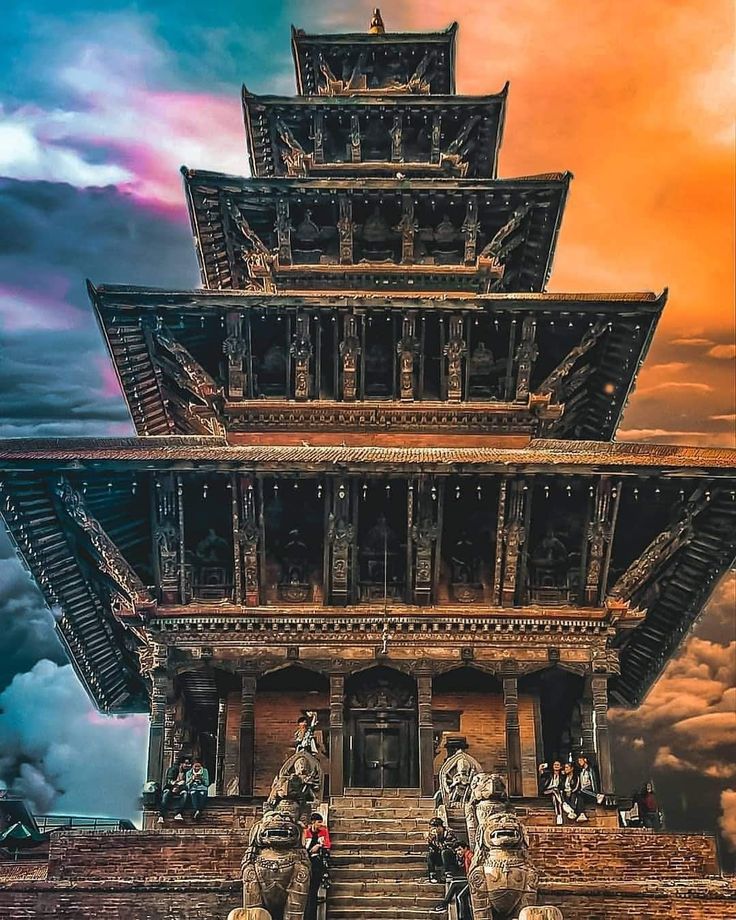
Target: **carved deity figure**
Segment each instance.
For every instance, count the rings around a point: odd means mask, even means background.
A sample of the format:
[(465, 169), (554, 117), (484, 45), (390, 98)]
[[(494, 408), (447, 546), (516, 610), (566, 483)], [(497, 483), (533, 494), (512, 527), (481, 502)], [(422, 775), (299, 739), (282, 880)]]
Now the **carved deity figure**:
[(287, 801), (298, 806), (298, 815), (305, 816), (321, 798), (323, 775), (321, 766), (316, 758), (307, 751), (297, 751), (288, 758), (273, 781), (269, 796), (264, 806), (266, 810), (277, 808), (281, 802)]
[(264, 815), (251, 830), (248, 845), (242, 863), (243, 893), (243, 907), (229, 913), (228, 920), (303, 920), (306, 907), (311, 874), (310, 859), (302, 843), (302, 830), (297, 811), (289, 801), (281, 801), (278, 806)]
[(454, 753), (442, 764), (439, 774), (439, 790), (436, 797), (444, 808), (444, 818), (448, 817), (448, 810), (459, 809), (464, 813), (464, 807), (470, 799), (472, 781), (481, 771), (480, 764), (462, 749)]
[(476, 849), (468, 875), (474, 920), (509, 920), (518, 916), (519, 910), (536, 904), (539, 874), (532, 864), (528, 854), (529, 843), (526, 831), (513, 810), (498, 807), (487, 816), (479, 830)]
[(320, 230), (318, 226), (312, 218), (312, 213), (310, 209), (306, 209), (303, 220), (298, 225), (295, 232), (295, 237), (299, 242), (314, 243), (319, 239), (320, 234)]
[(562, 586), (566, 580), (569, 555), (567, 549), (562, 541), (552, 528), (548, 528), (546, 534), (535, 549), (531, 560), (536, 583), (558, 586)]

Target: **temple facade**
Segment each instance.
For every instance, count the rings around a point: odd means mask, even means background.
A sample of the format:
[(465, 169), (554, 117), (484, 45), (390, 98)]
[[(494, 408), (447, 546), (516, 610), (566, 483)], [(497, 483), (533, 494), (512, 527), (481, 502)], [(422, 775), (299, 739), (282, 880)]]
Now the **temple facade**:
[(665, 304), (666, 293), (548, 293), (546, 289), (571, 178), (569, 172), (507, 179), (496, 175), (508, 88), (481, 98), (455, 94), (455, 26), (438, 33), (387, 33), (378, 15), (366, 34), (292, 34), (297, 97), (243, 95), (249, 178), (182, 168), (203, 288), (177, 291), (89, 283), (90, 297), (136, 429), (135, 438), (0, 442), (0, 498), (7, 527), (50, 604), (61, 609), (58, 628), (81, 682), (104, 713), (150, 712), (149, 780), (159, 780), (181, 750), (203, 759), (223, 807), (246, 809), (267, 795), (303, 712), (318, 712), (320, 755), (332, 798), (354, 789), (434, 795), (447, 739), (461, 737), (482, 769), (504, 775), (512, 798), (537, 797), (537, 764), (584, 751), (596, 761), (605, 792), (617, 791), (607, 716), (610, 705), (636, 706), (679, 645), (736, 555), (736, 456), (734, 451), (615, 442), (616, 430)]

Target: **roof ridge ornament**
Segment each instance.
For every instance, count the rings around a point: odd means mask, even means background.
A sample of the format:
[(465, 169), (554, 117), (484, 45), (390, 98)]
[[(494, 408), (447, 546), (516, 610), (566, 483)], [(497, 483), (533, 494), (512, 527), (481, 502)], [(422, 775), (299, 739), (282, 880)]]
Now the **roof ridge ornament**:
[(385, 28), (381, 13), (379, 8), (374, 8), (373, 14), (369, 28), (369, 34), (385, 34)]

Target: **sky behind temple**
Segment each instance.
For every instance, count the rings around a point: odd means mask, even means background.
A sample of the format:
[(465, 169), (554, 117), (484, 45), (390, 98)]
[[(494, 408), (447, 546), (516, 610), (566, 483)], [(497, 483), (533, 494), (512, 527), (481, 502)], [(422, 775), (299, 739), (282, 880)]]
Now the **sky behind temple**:
[[(84, 292), (84, 280), (187, 288), (199, 283), (179, 172), (180, 165), (242, 174), (248, 172), (238, 91), (244, 80), (252, 92), (294, 93), (289, 23), (311, 30), (366, 30), (372, 5), (364, 2), (137, 2), (10, 0), (3, 13), (4, 40), (0, 46), (0, 354), (0, 437), (128, 434), (133, 430)], [(444, 28), (453, 17), (459, 21), (457, 90), (471, 94), (494, 92), (511, 82), (500, 169), (504, 177), (570, 169), (575, 175), (558, 244), (550, 291), (669, 290), (669, 301), (618, 437), (695, 445), (734, 446), (734, 316), (733, 5), (727, 0), (454, 0), (414, 0), (381, 5), (388, 30)], [(0, 778), (44, 809), (132, 814), (142, 778), (147, 720), (102, 718), (91, 710), (52, 633), (51, 618), (5, 540), (0, 539)], [(613, 716), (627, 759), (620, 772), (623, 785), (655, 775), (674, 825), (714, 827), (721, 809), (726, 836), (736, 845), (736, 644), (733, 625), (734, 577), (725, 583), (684, 649), (637, 713)]]

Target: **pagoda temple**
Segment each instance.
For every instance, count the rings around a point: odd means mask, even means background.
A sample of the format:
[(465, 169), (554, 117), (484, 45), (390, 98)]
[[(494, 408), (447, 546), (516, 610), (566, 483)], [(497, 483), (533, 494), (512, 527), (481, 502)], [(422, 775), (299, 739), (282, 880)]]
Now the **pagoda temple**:
[[(433, 33), (388, 33), (378, 13), (367, 33), (315, 34), (291, 30), (298, 96), (242, 95), (250, 176), (181, 169), (203, 286), (184, 291), (88, 283), (91, 301), (130, 411), (135, 438), (0, 441), (0, 507), (9, 532), (58, 619), (58, 632), (91, 699), (105, 713), (150, 712), (149, 779), (158, 782), (182, 750), (201, 759), (215, 782), (203, 829), (155, 829), (99, 837), (91, 852), (81, 832), (53, 837), (47, 875), (0, 881), (0, 906), (43, 902), (56, 917), (92, 917), (102, 896), (107, 918), (224, 917), (238, 903), (239, 861), (248, 828), (290, 748), (298, 716), (317, 712), (321, 756), (334, 823), (335, 884), (327, 902), (329, 920), (426, 917), (434, 901), (421, 885), (422, 859), (405, 869), (407, 883), (369, 898), (351, 867), (371, 833), (360, 825), (374, 809), (382, 834), (402, 830), (403, 854), (424, 826), (447, 751), (457, 744), (485, 771), (504, 775), (510, 796), (528, 818), (546, 899), (570, 918), (736, 916), (734, 892), (718, 879), (713, 838), (623, 830), (605, 809), (592, 809), (590, 827), (555, 828), (551, 808), (538, 800), (538, 764), (586, 751), (597, 765), (604, 792), (617, 792), (607, 709), (638, 704), (678, 648), (736, 554), (736, 451), (617, 442), (614, 437), (666, 302), (666, 293), (547, 293), (571, 173), (502, 178), (496, 174), (509, 86), (481, 98), (455, 94), (456, 26)], [(407, 832), (391, 802), (413, 811)], [(588, 854), (574, 875), (575, 849)]]

